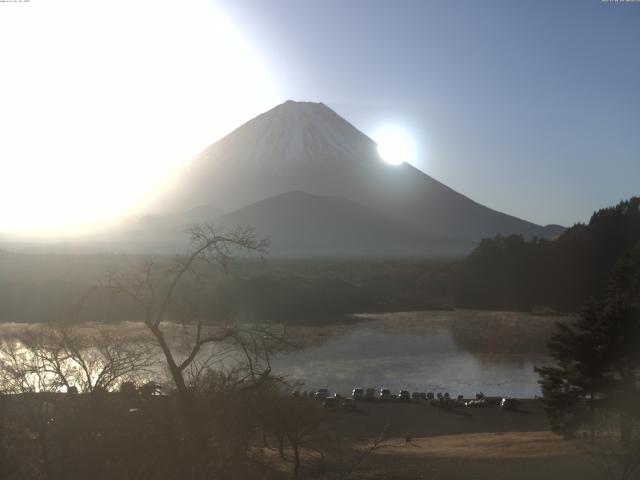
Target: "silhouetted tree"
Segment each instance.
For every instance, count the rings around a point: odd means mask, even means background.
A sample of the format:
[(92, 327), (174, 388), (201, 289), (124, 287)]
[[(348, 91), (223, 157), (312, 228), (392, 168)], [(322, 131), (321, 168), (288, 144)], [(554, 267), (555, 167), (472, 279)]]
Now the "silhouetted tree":
[(640, 441), (637, 440), (624, 443), (613, 441), (610, 439), (602, 439), (583, 447), (583, 453), (591, 464), (604, 474), (608, 480), (631, 480), (640, 466)]
[(578, 224), (568, 229), (554, 241), (535, 238), (528, 240), (519, 235), (503, 236), (482, 240), (477, 247), (460, 265), (454, 283), (454, 296), (457, 305), (470, 307), (500, 309), (532, 309), (538, 307), (551, 307), (564, 310), (576, 310), (591, 298), (603, 302), (607, 296), (609, 277), (618, 261), (640, 243), (640, 197), (634, 197), (615, 206), (595, 212), (587, 225)]
[[(171, 268), (158, 272), (159, 268), (155, 262), (147, 261), (131, 272), (112, 275), (105, 283), (97, 287), (129, 298), (140, 307), (144, 323), (151, 333), (162, 352), (170, 375), (185, 412), (190, 415), (192, 411), (191, 397), (184, 372), (191, 366), (206, 345), (243, 340), (243, 334), (251, 335), (251, 330), (244, 331), (239, 327), (229, 325), (214, 329), (203, 328), (203, 319), (188, 301), (181, 304), (177, 298), (179, 288), (189, 275), (198, 279), (197, 265), (199, 262), (216, 263), (226, 269), (238, 251), (265, 252), (266, 241), (256, 237), (250, 228), (241, 228), (228, 231), (209, 225), (198, 225), (189, 230), (191, 245), (189, 253), (178, 257)], [(185, 341), (187, 349), (186, 354), (180, 358), (179, 354), (167, 338), (166, 327), (163, 322), (168, 320), (180, 320), (186, 326), (192, 328), (183, 330), (188, 337)]]
[(326, 417), (326, 412), (317, 400), (298, 396), (276, 396), (271, 398), (266, 410), (270, 428), (278, 440), (280, 455), (284, 457), (283, 444), (285, 440), (291, 448), (293, 456), (293, 478), (299, 478), (301, 463), (301, 449), (317, 435), (322, 421)]
[(618, 417), (620, 440), (630, 442), (634, 424), (640, 413), (640, 393), (637, 388), (640, 377), (640, 312), (638, 282), (639, 265), (636, 248), (632, 253), (623, 257), (611, 277), (607, 302), (588, 304), (578, 319), (569, 324), (558, 324), (556, 332), (549, 341), (549, 348), (552, 356), (557, 362), (556, 366), (538, 368), (545, 406), (554, 430), (566, 434), (572, 434), (586, 421), (589, 425), (592, 442), (595, 438), (596, 428), (596, 409)]
[(600, 305), (590, 304), (583, 311), (580, 317), (571, 324), (558, 323), (556, 332), (549, 341), (549, 349), (552, 356), (557, 362), (557, 366), (536, 368), (540, 378), (545, 407), (554, 431), (569, 435), (573, 434), (586, 420), (589, 425), (591, 438), (595, 436), (595, 420), (596, 399), (610, 389), (610, 383), (607, 377), (609, 366), (607, 362), (610, 355), (610, 339), (606, 337)]
[[(231, 448), (231, 443), (224, 438), (233, 432), (252, 431), (253, 424), (246, 430), (219, 429), (230, 419), (239, 417), (229, 416), (230, 395), (243, 391), (246, 397), (249, 390), (254, 389), (270, 378), (271, 369), (269, 357), (271, 351), (285, 346), (284, 330), (274, 326), (221, 322), (207, 317), (208, 310), (203, 308), (208, 292), (207, 264), (215, 264), (226, 270), (239, 252), (266, 253), (266, 241), (256, 237), (250, 228), (223, 229), (208, 225), (198, 225), (189, 230), (191, 248), (187, 254), (177, 257), (170, 268), (163, 268), (161, 264), (150, 260), (135, 266), (131, 271), (112, 275), (103, 283), (95, 287), (92, 291), (109, 291), (115, 296), (127, 297), (139, 307), (144, 323), (160, 350), (177, 398), (184, 424), (189, 427), (173, 450), (179, 463), (180, 476), (206, 479), (208, 472), (222, 472), (227, 464), (236, 464), (223, 452), (244, 453), (246, 448)], [(216, 371), (211, 370), (223, 356), (228, 360), (224, 369), (218, 365)], [(239, 440), (245, 438), (243, 433), (238, 433)]]
[[(21, 339), (6, 339), (0, 345), (0, 393), (6, 396), (5, 406), (10, 410), (11, 425), (28, 433), (21, 438), (14, 432), (12, 445), (25, 445), (18, 457), (27, 457), (30, 461), (24, 463), (22, 473), (27, 477), (42, 476), (48, 479), (65, 478), (63, 471), (68, 463), (79, 473), (108, 464), (108, 458), (99, 453), (104, 447), (104, 439), (116, 435), (112, 429), (117, 419), (126, 411), (116, 398), (107, 396), (107, 391), (116, 389), (119, 384), (133, 375), (143, 375), (149, 364), (149, 345), (140, 344), (134, 340), (98, 329), (71, 329), (67, 327), (48, 327), (25, 333)], [(75, 393), (60, 393), (65, 390)]]

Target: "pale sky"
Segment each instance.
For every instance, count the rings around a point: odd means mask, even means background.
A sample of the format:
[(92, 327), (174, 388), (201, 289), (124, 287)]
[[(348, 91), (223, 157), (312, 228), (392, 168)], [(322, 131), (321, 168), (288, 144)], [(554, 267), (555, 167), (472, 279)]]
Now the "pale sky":
[(640, 2), (609, 2), (598, 0), (465, 0), (449, 1), (427, 0), (219, 0), (219, 4), (260, 49), (282, 91), (294, 98), (325, 102), (369, 135), (383, 122), (397, 123), (414, 135), (417, 149), (415, 165), (445, 184), (487, 206), (541, 224), (587, 221), (593, 211), (640, 193)]
[(640, 192), (640, 4), (593, 1), (457, 1), (291, 0), (95, 1), (32, 0), (27, 3), (0, 2), (0, 231), (33, 231), (100, 220), (139, 205), (149, 191), (200, 150), (251, 117), (289, 98), (324, 102), (374, 139), (385, 124), (406, 133), (412, 142), (411, 164), (484, 205), (542, 224), (586, 221), (594, 210)]
[(208, 1), (123, 1), (88, 1), (32, 0), (28, 3), (0, 3), (0, 170), (0, 231), (35, 231), (97, 221), (122, 212), (135, 205), (174, 168), (241, 123), (271, 107), (281, 99), (268, 67), (238, 26), (229, 21), (224, 11)]

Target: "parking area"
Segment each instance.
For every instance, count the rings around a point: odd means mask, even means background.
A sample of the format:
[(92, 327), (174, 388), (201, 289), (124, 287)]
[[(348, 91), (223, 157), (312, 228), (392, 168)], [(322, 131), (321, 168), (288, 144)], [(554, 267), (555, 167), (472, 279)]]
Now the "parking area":
[(378, 436), (385, 428), (393, 437), (402, 437), (406, 435), (417, 437), (464, 434), (468, 433), (548, 431), (549, 427), (546, 414), (540, 401), (532, 399), (521, 401), (521, 405), (515, 410), (500, 409), (496, 403), (480, 408), (461, 407), (457, 408), (442, 408), (428, 401), (393, 402), (367, 401), (356, 402), (356, 408), (352, 411), (337, 409), (331, 420), (331, 427), (356, 436), (369, 437)]

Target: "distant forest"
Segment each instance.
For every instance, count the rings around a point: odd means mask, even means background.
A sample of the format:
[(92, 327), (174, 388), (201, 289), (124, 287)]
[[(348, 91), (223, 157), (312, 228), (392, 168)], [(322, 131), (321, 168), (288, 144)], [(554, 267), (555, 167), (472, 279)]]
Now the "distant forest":
[(528, 240), (519, 235), (503, 236), (483, 240), (469, 256), (462, 262), (453, 278), (453, 293), (455, 306), (487, 309), (532, 310), (550, 308), (566, 311), (577, 311), (587, 300), (603, 300), (606, 295), (610, 276), (618, 266), (623, 266), (632, 257), (640, 257), (640, 197), (634, 197), (613, 207), (601, 209), (593, 214), (588, 224), (578, 224), (568, 229), (555, 240), (535, 238)]
[[(342, 319), (350, 313), (381, 311), (414, 310), (448, 307), (450, 277), (453, 261), (416, 259), (362, 261), (296, 260), (286, 261), (267, 258), (267, 261), (239, 259), (225, 272), (213, 266), (203, 265), (198, 273), (201, 282), (186, 283), (178, 294), (190, 308), (197, 308), (203, 320), (214, 323), (228, 320), (288, 323), (323, 323)], [(139, 307), (123, 298), (114, 299), (103, 293), (95, 293), (80, 305), (84, 295), (92, 286), (101, 283), (114, 272), (130, 273), (135, 265), (152, 258), (129, 255), (47, 255), (20, 254), (0, 251), (0, 322), (35, 323), (69, 321), (93, 321), (104, 322), (140, 320)], [(158, 256), (155, 261), (170, 268), (172, 258)]]
[[(632, 255), (640, 259), (640, 198), (634, 197), (615, 206), (595, 212), (588, 224), (577, 224), (553, 240), (535, 239), (527, 240), (521, 236), (501, 236), (483, 240), (466, 259), (327, 260), (238, 259), (226, 274), (220, 269), (204, 265), (198, 276), (204, 283), (186, 283), (180, 293), (189, 308), (197, 308), (203, 320), (213, 322), (229, 320), (288, 323), (322, 323), (344, 319), (348, 314), (364, 312), (438, 309), (455, 307), (500, 310), (553, 310), (575, 312), (589, 299), (603, 299), (606, 295), (610, 273)], [(104, 281), (112, 272), (128, 272), (149, 257), (110, 254), (91, 255), (20, 254), (0, 251), (0, 322), (34, 323), (68, 321), (91, 321), (108, 322), (139, 319), (139, 310), (129, 302), (104, 295), (95, 295), (78, 310), (79, 301), (91, 286)], [(172, 258), (165, 256), (153, 259), (170, 267)]]

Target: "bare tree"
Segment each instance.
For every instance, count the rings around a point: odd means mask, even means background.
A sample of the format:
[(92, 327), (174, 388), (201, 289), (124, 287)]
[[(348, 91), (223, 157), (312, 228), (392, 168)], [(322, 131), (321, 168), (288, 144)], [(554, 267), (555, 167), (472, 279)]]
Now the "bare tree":
[(140, 376), (151, 368), (152, 352), (147, 344), (98, 328), (83, 331), (66, 325), (50, 327), (43, 332), (23, 338), (22, 344), (35, 363), (33, 367), (39, 375), (44, 375), (59, 388), (64, 387), (68, 390), (77, 390), (87, 393), (110, 391), (115, 389), (123, 382)]
[[(227, 230), (208, 224), (193, 226), (188, 232), (192, 244), (188, 254), (177, 257), (170, 268), (163, 269), (153, 260), (146, 261), (132, 272), (111, 275), (107, 281), (95, 288), (108, 290), (113, 294), (127, 297), (140, 308), (144, 323), (162, 352), (167, 369), (185, 414), (192, 417), (195, 413), (193, 401), (193, 384), (215, 361), (215, 355), (225, 351), (224, 346), (234, 346), (246, 360), (243, 364), (244, 376), (233, 375), (243, 381), (259, 381), (269, 375), (271, 370), (267, 351), (282, 339), (282, 334), (272, 328), (230, 324), (214, 327), (204, 325), (202, 316), (192, 304), (179, 302), (179, 288), (189, 279), (204, 283), (203, 274), (198, 267), (202, 264), (216, 264), (225, 270), (239, 252), (266, 253), (267, 240), (257, 238), (251, 228), (239, 228)], [(182, 322), (183, 350), (171, 344), (168, 320)]]
[(302, 459), (301, 455), (302, 449), (317, 439), (321, 425), (327, 414), (318, 401), (310, 398), (295, 396), (288, 396), (282, 392), (282, 388), (275, 388), (265, 400), (262, 406), (264, 413), (263, 417), (267, 424), (268, 429), (275, 435), (278, 443), (278, 450), (281, 458), (286, 459), (284, 452), (284, 443), (287, 442), (293, 454), (293, 468), (292, 472), (293, 478), (299, 478)]
[(20, 416), (26, 427), (27, 437), (36, 443), (41, 462), (36, 462), (30, 467), (37, 470), (30, 475), (40, 474), (49, 479), (53, 479), (53, 472), (49, 438), (50, 422), (55, 410), (55, 405), (47, 398), (38, 398), (35, 394), (58, 391), (60, 384), (60, 379), (45, 373), (39, 358), (31, 353), (30, 349), (19, 342), (12, 340), (3, 340), (0, 346), (0, 390), (3, 395), (21, 395), (22, 401), (20, 405), (25, 413)]
[[(296, 479), (302, 477), (302, 468), (306, 463), (309, 473), (313, 471), (320, 477), (337, 480), (347, 480), (355, 477), (364, 469), (373, 455), (378, 451), (388, 445), (388, 432), (386, 428), (374, 439), (367, 438), (363, 439), (345, 436), (343, 432), (330, 428), (332, 416), (339, 415), (336, 410), (323, 408), (320, 402), (312, 398), (295, 395), (287, 395), (281, 385), (274, 385), (271, 391), (266, 391), (261, 403), (262, 417), (269, 432), (276, 437), (279, 454), (283, 460), (290, 460), (293, 465), (292, 476)], [(291, 454), (290, 458), (285, 454), (288, 450)]]
[(385, 428), (375, 439), (363, 439), (351, 438), (347, 439), (338, 434), (328, 435), (322, 454), (323, 466), (323, 478), (335, 480), (349, 480), (359, 474), (367, 465), (372, 456), (379, 450), (385, 448), (389, 443), (389, 439)]
[[(11, 395), (12, 418), (22, 424), (28, 432), (26, 436), (38, 448), (40, 462), (29, 462), (28, 468), (38, 468), (42, 471), (37, 473), (49, 479), (54, 478), (56, 470), (55, 465), (64, 463), (61, 459), (68, 458), (68, 445), (60, 445), (56, 439), (66, 427), (72, 428), (72, 423), (80, 423), (90, 434), (85, 437), (83, 447), (99, 450), (94, 433), (98, 434), (97, 422), (106, 412), (104, 408), (93, 409), (93, 396), (89, 397), (90, 402), (77, 402), (67, 395), (59, 395), (66, 386), (68, 392), (80, 390), (89, 394), (96, 392), (113, 390), (133, 373), (138, 374), (149, 364), (150, 354), (148, 346), (99, 330), (90, 335), (65, 327), (44, 328), (24, 335), (22, 339), (5, 339), (0, 345), (0, 393)], [(82, 408), (86, 404), (90, 409)]]

